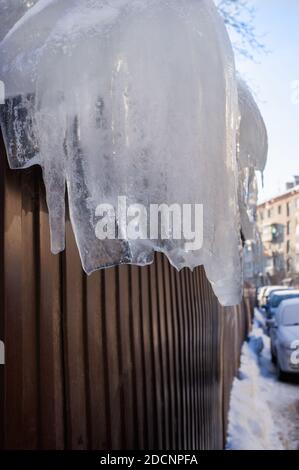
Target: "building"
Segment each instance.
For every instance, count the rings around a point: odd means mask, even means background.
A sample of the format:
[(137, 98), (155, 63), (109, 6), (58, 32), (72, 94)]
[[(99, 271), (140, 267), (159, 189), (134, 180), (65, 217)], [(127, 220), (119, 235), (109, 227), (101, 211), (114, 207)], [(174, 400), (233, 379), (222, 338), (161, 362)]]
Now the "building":
[(264, 269), (263, 246), (258, 236), (256, 240), (246, 240), (243, 250), (243, 267), (244, 279), (245, 285), (249, 285), (259, 287), (267, 283), (267, 275), (265, 279), (264, 273)]
[(293, 183), (287, 183), (285, 192), (259, 205), (257, 209), (257, 222), (263, 245), (264, 273), (273, 282), (287, 282), (298, 283), (299, 275), (299, 176), (296, 176)]

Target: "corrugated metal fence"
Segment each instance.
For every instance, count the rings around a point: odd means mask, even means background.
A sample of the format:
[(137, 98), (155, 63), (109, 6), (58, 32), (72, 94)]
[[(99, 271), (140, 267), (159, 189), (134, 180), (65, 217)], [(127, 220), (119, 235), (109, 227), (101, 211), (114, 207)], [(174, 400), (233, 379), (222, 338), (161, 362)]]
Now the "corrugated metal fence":
[(66, 252), (56, 257), (50, 254), (48, 219), (41, 176), (38, 168), (19, 171), (9, 171), (1, 142), (0, 179), (1, 202), (0, 221), (1, 264), (0, 279), (1, 320), (0, 331), (6, 347), (6, 365), (1, 367), (1, 439), (3, 448), (31, 449), (223, 449), (230, 389), (238, 365), (240, 348), (250, 325), (249, 297), (241, 307), (224, 309), (220, 307), (201, 267), (191, 273), (188, 269), (177, 274), (163, 255), (157, 254), (154, 265), (143, 268), (124, 266), (104, 270), (87, 277), (82, 270), (69, 220), (66, 229)]

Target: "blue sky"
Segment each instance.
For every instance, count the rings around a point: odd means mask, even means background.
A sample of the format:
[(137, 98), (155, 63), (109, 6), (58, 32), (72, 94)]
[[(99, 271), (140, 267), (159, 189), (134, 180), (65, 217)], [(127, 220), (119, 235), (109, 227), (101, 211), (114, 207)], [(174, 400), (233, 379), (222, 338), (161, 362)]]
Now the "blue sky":
[(264, 200), (283, 191), (287, 180), (292, 180), (292, 176), (299, 173), (299, 99), (292, 101), (292, 86), (299, 87), (299, 0), (250, 0), (256, 7), (257, 12), (255, 21), (257, 32), (262, 35), (264, 34), (263, 41), (270, 53), (266, 55), (262, 54), (256, 57), (258, 64), (237, 56), (237, 67), (241, 74), (248, 82), (254, 92), (268, 129), (269, 139), (269, 152), (268, 161), (264, 176), (264, 188), (260, 188), (260, 201)]

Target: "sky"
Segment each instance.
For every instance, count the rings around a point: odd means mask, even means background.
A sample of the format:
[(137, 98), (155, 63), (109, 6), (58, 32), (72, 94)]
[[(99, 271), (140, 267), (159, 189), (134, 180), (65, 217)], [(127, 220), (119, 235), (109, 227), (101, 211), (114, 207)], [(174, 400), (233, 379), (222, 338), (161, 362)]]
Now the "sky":
[(269, 139), (269, 150), (268, 161), (264, 175), (264, 188), (260, 182), (259, 201), (261, 202), (274, 196), (284, 191), (286, 182), (293, 179), (293, 175), (299, 175), (299, 0), (249, 0), (256, 8), (255, 26), (258, 34), (262, 36), (261, 40), (268, 50), (267, 54), (257, 54), (254, 62), (237, 56), (237, 68), (253, 90), (267, 127)]

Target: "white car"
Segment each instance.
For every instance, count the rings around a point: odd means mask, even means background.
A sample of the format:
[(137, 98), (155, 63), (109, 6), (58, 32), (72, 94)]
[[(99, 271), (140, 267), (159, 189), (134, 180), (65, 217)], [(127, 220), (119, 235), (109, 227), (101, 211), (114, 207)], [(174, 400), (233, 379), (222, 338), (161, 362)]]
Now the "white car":
[(272, 361), (277, 364), (278, 377), (281, 381), (287, 373), (299, 373), (299, 299), (297, 298), (291, 299), (283, 300), (280, 305), (271, 322), (270, 332), (271, 344)]
[(292, 288), (293, 289), (282, 290), (278, 290), (272, 291), (268, 298), (267, 305), (266, 304), (267, 316), (269, 318), (274, 317), (275, 313), (277, 312), (281, 302), (288, 299), (295, 298), (299, 298), (299, 290), (296, 290)]

